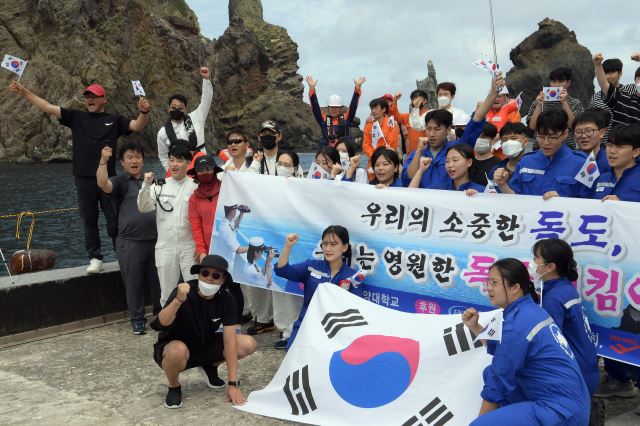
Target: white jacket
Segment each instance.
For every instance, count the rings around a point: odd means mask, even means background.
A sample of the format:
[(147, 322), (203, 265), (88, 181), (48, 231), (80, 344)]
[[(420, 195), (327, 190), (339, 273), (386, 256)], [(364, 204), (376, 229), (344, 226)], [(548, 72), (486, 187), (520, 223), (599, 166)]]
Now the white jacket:
[[(212, 101), (213, 93), (212, 83), (208, 79), (203, 79), (201, 102), (199, 106), (193, 111), (188, 114), (192, 121), (196, 134), (199, 146), (205, 144), (205, 125), (209, 112)], [(159, 159), (165, 171), (168, 169), (168, 154), (170, 142), (163, 124), (157, 135), (157, 146)], [(177, 138), (188, 140), (188, 135), (185, 128), (184, 121), (178, 123), (171, 121), (175, 133)], [(200, 150), (206, 154), (204, 145)]]

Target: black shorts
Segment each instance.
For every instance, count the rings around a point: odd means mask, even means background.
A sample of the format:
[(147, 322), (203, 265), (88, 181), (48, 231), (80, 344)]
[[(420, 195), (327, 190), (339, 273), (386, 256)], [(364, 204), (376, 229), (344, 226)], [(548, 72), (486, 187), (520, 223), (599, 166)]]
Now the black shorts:
[[(223, 333), (215, 333), (213, 341), (203, 350), (196, 352), (189, 348), (189, 358), (185, 370), (196, 367), (211, 365), (218, 363), (224, 360), (223, 349)], [(163, 352), (166, 345), (170, 343), (170, 341), (158, 342), (154, 345), (154, 350), (153, 357), (155, 362), (162, 368)]]

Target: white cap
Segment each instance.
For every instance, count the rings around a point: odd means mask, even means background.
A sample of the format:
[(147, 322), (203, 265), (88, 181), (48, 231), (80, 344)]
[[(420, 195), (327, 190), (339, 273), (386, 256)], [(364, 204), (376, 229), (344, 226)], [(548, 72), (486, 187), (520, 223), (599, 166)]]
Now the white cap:
[(507, 87), (508, 86), (503, 86), (499, 93), (499, 95), (509, 95), (509, 91)]
[(255, 247), (262, 247), (264, 246), (264, 242), (263, 238), (259, 237), (253, 237), (249, 239), (249, 245)]
[(465, 113), (460, 113), (462, 114), (457, 114), (454, 118), (452, 125), (455, 126), (466, 126), (469, 122), (471, 118), (470, 117), (470, 116)]
[(335, 107), (339, 107), (343, 106), (341, 98), (339, 95), (331, 95), (328, 100), (328, 106)]

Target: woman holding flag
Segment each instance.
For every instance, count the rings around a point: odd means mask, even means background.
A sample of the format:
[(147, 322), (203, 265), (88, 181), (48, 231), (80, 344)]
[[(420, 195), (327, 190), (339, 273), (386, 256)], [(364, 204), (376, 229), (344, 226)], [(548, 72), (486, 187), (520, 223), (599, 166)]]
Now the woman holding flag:
[[(487, 290), (492, 306), (504, 309), (501, 340), (486, 341), (487, 352), (493, 356), (492, 362), (483, 372), (484, 386), (481, 392), (482, 404), (478, 417), (471, 425), (515, 424), (520, 425), (585, 425), (589, 423), (590, 401), (589, 392), (569, 344), (549, 314), (536, 303), (537, 295), (527, 269), (518, 259), (509, 258), (495, 262), (490, 269)], [(462, 315), (463, 322), (475, 335), (481, 335), (483, 328), (478, 322), (479, 316), (475, 308), (469, 308)]]

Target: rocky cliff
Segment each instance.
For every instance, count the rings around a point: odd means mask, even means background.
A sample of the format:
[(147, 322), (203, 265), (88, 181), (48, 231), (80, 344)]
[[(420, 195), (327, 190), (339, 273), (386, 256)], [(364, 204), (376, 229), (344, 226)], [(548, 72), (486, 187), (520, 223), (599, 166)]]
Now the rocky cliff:
[(575, 33), (560, 22), (546, 18), (538, 24), (538, 30), (529, 36), (510, 52), (510, 58), (515, 66), (506, 74), (509, 90), (513, 97), (522, 91), (524, 101), (521, 111), (523, 117), (527, 113), (529, 106), (539, 93), (543, 87), (549, 85), (548, 75), (551, 70), (560, 67), (566, 67), (571, 68), (573, 72), (571, 86), (569, 90), (570, 96), (577, 97), (586, 105), (594, 91), (593, 81), (595, 74), (591, 59), (591, 54), (588, 49), (578, 43)]
[[(259, 121), (266, 117), (282, 119), (289, 141), (308, 142), (315, 138), (310, 110), (302, 101), (302, 77), (297, 74), (297, 48), (284, 29), (263, 22), (260, 0), (230, 0), (229, 9), (231, 23), (224, 35), (215, 42), (200, 35), (197, 18), (183, 0), (28, 0), (20, 2), (8, 2), (0, 11), (0, 43), (4, 52), (29, 60), (21, 82), (37, 94), (56, 104), (69, 108), (82, 108), (82, 90), (93, 81), (105, 86), (109, 103), (107, 109), (132, 118), (137, 114), (137, 105), (129, 80), (141, 80), (153, 109), (145, 132), (131, 137), (141, 140), (151, 153), (155, 153), (155, 134), (167, 118), (166, 105), (168, 96), (178, 91), (189, 98), (189, 107), (198, 106), (201, 88), (198, 66), (208, 66), (213, 70), (214, 101), (207, 125), (207, 141), (210, 148), (216, 148), (225, 132), (233, 127), (240, 127), (252, 133), (256, 132)], [(70, 156), (70, 132), (50, 117), (44, 115), (8, 90), (2, 89), (0, 93), (0, 161), (20, 158), (34, 160)], [(5, 88), (16, 75), (0, 69), (0, 85)]]

